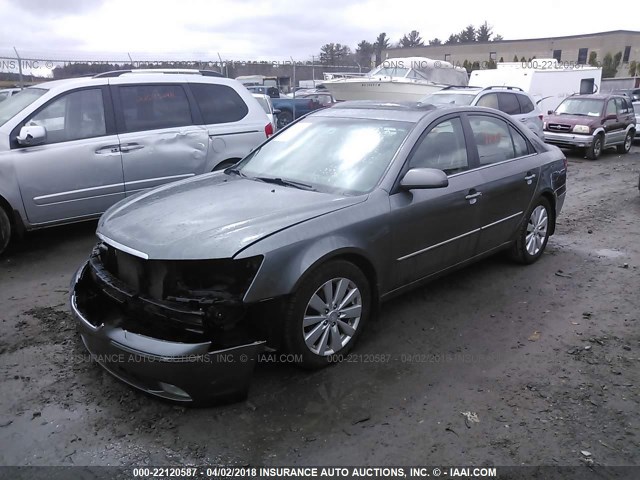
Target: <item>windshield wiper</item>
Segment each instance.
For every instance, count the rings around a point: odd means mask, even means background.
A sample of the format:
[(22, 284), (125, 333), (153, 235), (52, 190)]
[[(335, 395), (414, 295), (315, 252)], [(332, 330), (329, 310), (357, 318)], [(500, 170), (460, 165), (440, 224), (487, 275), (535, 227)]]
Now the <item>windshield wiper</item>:
[(284, 179), (280, 177), (269, 177), (259, 176), (257, 177), (252, 177), (257, 180), (262, 181), (266, 183), (271, 183), (284, 186), (288, 186), (305, 190), (315, 191), (316, 189), (311, 185), (304, 183), (291, 180)]

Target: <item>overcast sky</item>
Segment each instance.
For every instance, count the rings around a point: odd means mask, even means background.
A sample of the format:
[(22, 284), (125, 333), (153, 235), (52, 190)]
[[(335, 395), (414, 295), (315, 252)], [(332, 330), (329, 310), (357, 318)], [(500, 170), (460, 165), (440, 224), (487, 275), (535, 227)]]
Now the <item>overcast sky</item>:
[(507, 39), (559, 36), (621, 29), (638, 30), (638, 15), (625, 15), (619, 10), (614, 14), (599, 14), (591, 8), (578, 6), (575, 2), (542, 1), (518, 3), (489, 0), (462, 0), (435, 2), (424, 0), (282, 0), (278, 1), (244, 0), (0, 0), (2, 24), (0, 31), (0, 56), (4, 56), (15, 46), (23, 56), (38, 56), (75, 59), (79, 56), (119, 59), (129, 51), (134, 59), (164, 58), (216, 60), (219, 53), (224, 60), (282, 60), (286, 59), (307, 60), (318, 53), (321, 46), (330, 42), (346, 44), (354, 49), (360, 40), (374, 41), (378, 33), (385, 31), (394, 43), (405, 33), (417, 29), (425, 41), (435, 37), (443, 39), (471, 24), (478, 25), (486, 19), (495, 31)]

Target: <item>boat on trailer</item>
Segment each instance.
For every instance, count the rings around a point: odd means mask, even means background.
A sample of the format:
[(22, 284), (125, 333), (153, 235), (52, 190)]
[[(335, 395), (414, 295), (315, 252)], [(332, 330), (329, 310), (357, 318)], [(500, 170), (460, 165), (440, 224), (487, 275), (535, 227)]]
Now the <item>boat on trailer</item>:
[(377, 67), (366, 74), (342, 73), (324, 73), (325, 80), (322, 84), (330, 91), (336, 100), (372, 100), (397, 102), (402, 101), (418, 101), (429, 94), (449, 86), (466, 86), (468, 82), (468, 75), (466, 69), (455, 66), (448, 62), (421, 57), (405, 57), (385, 60)]

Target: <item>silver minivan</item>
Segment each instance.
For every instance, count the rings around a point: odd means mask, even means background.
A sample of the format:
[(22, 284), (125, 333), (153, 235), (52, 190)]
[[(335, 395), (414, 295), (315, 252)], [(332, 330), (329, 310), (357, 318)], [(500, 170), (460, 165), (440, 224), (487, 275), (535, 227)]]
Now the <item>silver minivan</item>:
[(111, 71), (92, 77), (52, 81), (28, 88), (0, 104), (0, 253), (5, 249), (12, 234), (33, 229), (96, 218), (115, 202), (146, 189), (233, 165), (273, 133), (273, 127), (255, 98), (238, 82), (207, 71), (147, 71)]

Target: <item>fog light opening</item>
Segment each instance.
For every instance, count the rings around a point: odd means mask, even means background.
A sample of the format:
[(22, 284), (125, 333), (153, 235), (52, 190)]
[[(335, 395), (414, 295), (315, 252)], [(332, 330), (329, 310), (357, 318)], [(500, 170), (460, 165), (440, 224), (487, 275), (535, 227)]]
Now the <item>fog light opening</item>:
[(158, 382), (158, 384), (162, 390), (166, 393), (184, 400), (191, 400), (191, 397), (185, 391), (174, 385), (162, 382)]

